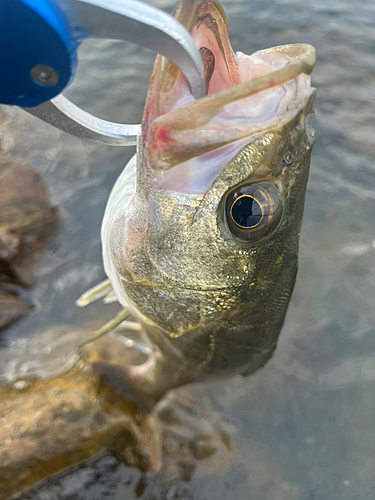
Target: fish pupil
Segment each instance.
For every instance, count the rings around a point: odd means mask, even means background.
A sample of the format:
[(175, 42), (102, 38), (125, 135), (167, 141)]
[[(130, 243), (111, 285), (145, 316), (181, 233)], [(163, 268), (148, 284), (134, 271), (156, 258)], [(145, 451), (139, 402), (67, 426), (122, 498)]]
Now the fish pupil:
[(257, 225), (260, 221), (262, 217), (262, 213), (261, 208), (258, 202), (250, 196), (246, 195), (244, 196), (240, 196), (233, 204), (231, 208), (231, 215), (233, 220), (238, 226), (246, 228), (251, 228)]

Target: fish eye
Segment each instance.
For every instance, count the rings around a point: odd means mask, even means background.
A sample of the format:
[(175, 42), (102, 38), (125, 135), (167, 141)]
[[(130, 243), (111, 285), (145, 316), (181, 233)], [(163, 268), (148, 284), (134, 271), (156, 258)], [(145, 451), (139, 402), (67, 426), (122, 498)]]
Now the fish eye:
[(283, 212), (283, 206), (282, 197), (277, 186), (270, 182), (258, 182), (260, 183), (242, 184), (230, 190), (224, 197), (224, 204), (225, 220), (230, 231), (235, 238), (245, 242), (256, 242), (273, 232), (278, 226), (281, 220)]

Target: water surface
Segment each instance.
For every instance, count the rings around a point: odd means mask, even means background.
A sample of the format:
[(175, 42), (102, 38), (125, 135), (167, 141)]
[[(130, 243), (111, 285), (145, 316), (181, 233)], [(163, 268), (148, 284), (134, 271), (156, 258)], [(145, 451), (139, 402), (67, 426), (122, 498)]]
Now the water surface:
[[(375, 92), (375, 2), (367, 0), (354, 4), (351, 0), (252, 0), (226, 0), (223, 4), (227, 13), (233, 48), (248, 53), (279, 44), (306, 42), (317, 47), (317, 63), (313, 75), (313, 85), (318, 88), (316, 104), (317, 139), (313, 154), (301, 239), (299, 272), (295, 289), (276, 353), (266, 367), (248, 379), (237, 378), (197, 386), (230, 428), (234, 458), (231, 467), (215, 462), (215, 457), (201, 465), (188, 482), (172, 487), (168, 492), (158, 493), (158, 478), (150, 478), (145, 488), (137, 489), (140, 473), (125, 467), (109, 456), (100, 458), (35, 490), (30, 499), (78, 499), (187, 498), (199, 500), (283, 500), (373, 500), (375, 488), (375, 307)], [(29, 363), (23, 354), (30, 338), (54, 325), (80, 326), (89, 321), (102, 323), (117, 311), (118, 305), (76, 309), (73, 301), (89, 287), (104, 278), (99, 235), (101, 219), (110, 190), (125, 164), (134, 152), (133, 148), (111, 148), (84, 143), (57, 131), (21, 111), (7, 107), (2, 109), (1, 149), (28, 160), (44, 176), (53, 201), (61, 210), (61, 222), (35, 271), (36, 284), (28, 296), (35, 306), (32, 314), (13, 325), (2, 336), (2, 376), (9, 376), (9, 362), (13, 357), (13, 371), (20, 369), (26, 374), (41, 370), (40, 365)], [(140, 122), (154, 55), (136, 47), (113, 42), (89, 42), (80, 51), (79, 75), (67, 95), (78, 105), (106, 119), (131, 123)], [(170, 11), (173, 2), (165, 0), (155, 4)]]

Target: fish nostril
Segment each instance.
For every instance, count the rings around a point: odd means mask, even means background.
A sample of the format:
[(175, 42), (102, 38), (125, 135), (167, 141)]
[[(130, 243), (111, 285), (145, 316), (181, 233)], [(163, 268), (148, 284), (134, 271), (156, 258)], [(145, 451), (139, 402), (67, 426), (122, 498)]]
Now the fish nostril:
[(288, 151), (284, 156), (283, 160), (285, 164), (290, 165), (293, 161), (294, 157), (293, 159), (293, 155), (292, 153)]

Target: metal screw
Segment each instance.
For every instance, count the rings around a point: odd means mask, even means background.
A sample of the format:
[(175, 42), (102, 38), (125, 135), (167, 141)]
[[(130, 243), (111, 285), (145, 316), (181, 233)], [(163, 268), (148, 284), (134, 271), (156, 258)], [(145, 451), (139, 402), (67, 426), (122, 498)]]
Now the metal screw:
[(44, 86), (52, 86), (56, 85), (59, 81), (59, 74), (55, 69), (50, 66), (42, 64), (38, 64), (33, 67), (30, 72), (30, 75), (35, 82)]

